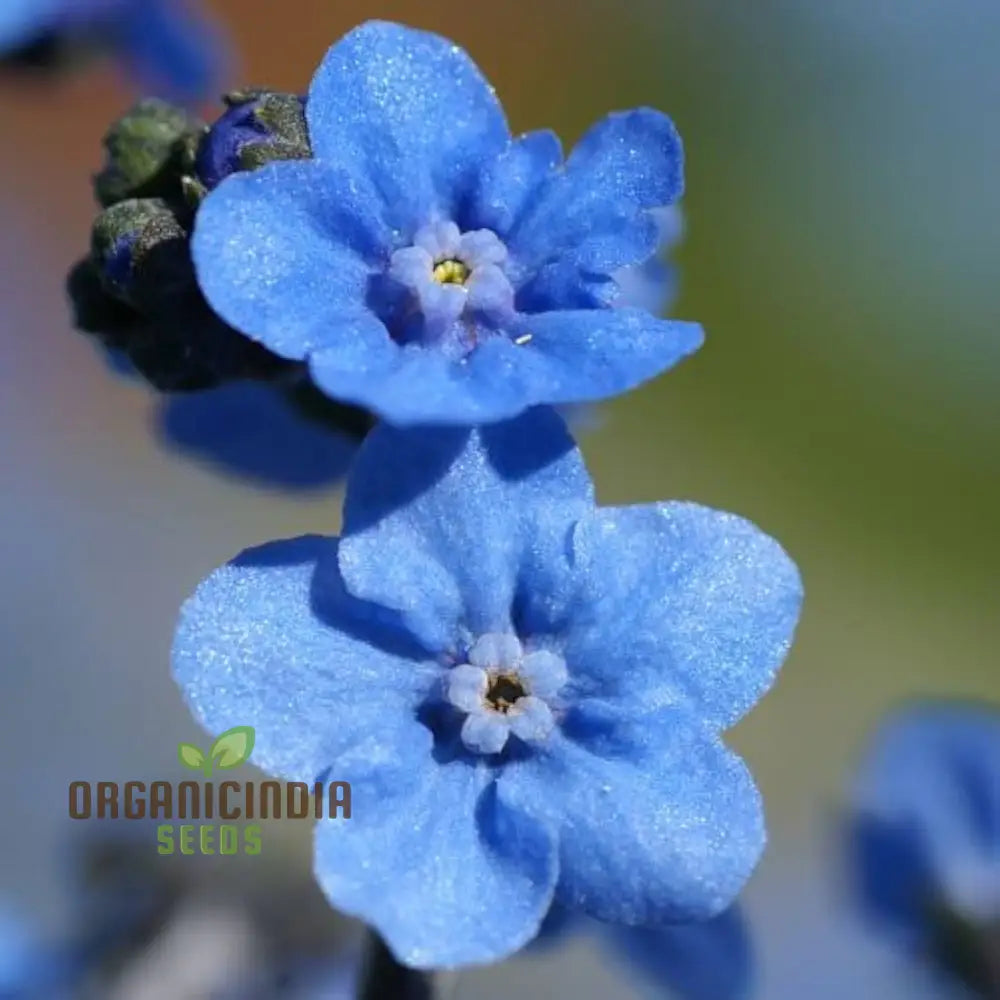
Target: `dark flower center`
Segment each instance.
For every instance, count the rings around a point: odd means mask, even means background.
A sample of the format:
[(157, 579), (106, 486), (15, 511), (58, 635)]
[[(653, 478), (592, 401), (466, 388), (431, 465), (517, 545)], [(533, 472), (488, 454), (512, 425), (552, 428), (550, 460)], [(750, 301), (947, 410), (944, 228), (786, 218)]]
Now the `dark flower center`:
[(526, 696), (527, 692), (521, 682), (516, 675), (506, 674), (499, 674), (491, 678), (486, 694), (486, 701), (497, 711), (505, 713), (521, 698)]

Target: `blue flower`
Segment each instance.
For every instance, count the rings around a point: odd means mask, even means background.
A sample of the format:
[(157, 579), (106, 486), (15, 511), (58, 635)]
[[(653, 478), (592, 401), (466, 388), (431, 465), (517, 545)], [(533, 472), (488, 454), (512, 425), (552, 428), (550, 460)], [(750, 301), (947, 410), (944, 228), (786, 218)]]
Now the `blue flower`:
[(181, 0), (5, 0), (0, 7), (0, 58), (51, 39), (67, 43), (95, 44), (114, 50), (142, 87), (184, 101), (195, 102), (217, 89), (226, 62), (221, 40), (208, 23)]
[(256, 727), (255, 763), (282, 778), (310, 781), (320, 777), (352, 782), (352, 816), (320, 822), (315, 843), (315, 874), (333, 905), (374, 925), (402, 962), (420, 968), (495, 961), (531, 940), (553, 902), (613, 923), (653, 926), (714, 916), (731, 904), (757, 862), (765, 838), (760, 798), (746, 767), (719, 738), (769, 687), (791, 641), (802, 597), (797, 569), (777, 544), (743, 519), (683, 502), (599, 509), (581, 456), (553, 411), (543, 409), (476, 430), (376, 428), (362, 446), (348, 482), (342, 538), (307, 537), (250, 550), (209, 577), (183, 608), (174, 647), (174, 674), (196, 716), (213, 733), (239, 723)]
[(491, 422), (515, 415), (533, 404), (583, 402), (616, 395), (665, 370), (701, 346), (699, 326), (658, 319), (638, 307), (612, 309), (620, 290), (613, 276), (653, 258), (661, 232), (652, 210), (673, 204), (682, 191), (682, 145), (669, 118), (648, 108), (612, 115), (590, 130), (564, 162), (558, 138), (546, 131), (512, 138), (496, 96), (464, 52), (445, 38), (378, 21), (355, 29), (331, 49), (312, 82), (305, 107), (314, 159), (279, 163), (227, 179), (201, 204), (192, 246), (200, 282), (212, 307), (233, 326), (287, 359), (308, 361), (314, 382), (329, 395), (359, 404), (398, 424)]
[(605, 924), (554, 907), (544, 922), (538, 938), (530, 947), (531, 952), (540, 952), (573, 936), (589, 936), (631, 973), (637, 987), (652, 997), (663, 997), (665, 988), (679, 1000), (742, 1000), (749, 995), (753, 984), (753, 960), (749, 929), (741, 909), (737, 904), (712, 919), (660, 928), (645, 928)]
[(904, 947), (942, 964), (977, 988), (988, 982), (994, 991), (1000, 989), (1000, 765), (1000, 711), (984, 705), (943, 701), (915, 704), (899, 711), (883, 723), (867, 752), (852, 792), (851, 844), (860, 893), (869, 917)]

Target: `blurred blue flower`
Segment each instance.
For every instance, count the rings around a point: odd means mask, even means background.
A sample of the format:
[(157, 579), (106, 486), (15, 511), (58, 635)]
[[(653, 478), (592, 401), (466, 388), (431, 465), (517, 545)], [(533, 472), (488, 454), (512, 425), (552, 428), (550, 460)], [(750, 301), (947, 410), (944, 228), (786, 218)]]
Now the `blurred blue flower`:
[(0, 59), (49, 39), (113, 49), (142, 88), (182, 101), (193, 102), (201, 99), (216, 91), (225, 69), (226, 57), (219, 35), (206, 20), (183, 0), (5, 0), (0, 7)]
[(379, 21), (356, 28), (330, 50), (312, 82), (305, 106), (314, 160), (275, 163), (225, 180), (202, 204), (195, 224), (193, 251), (200, 283), (212, 307), (230, 324), (285, 358), (308, 361), (315, 383), (331, 396), (365, 406), (394, 423), (485, 423), (509, 417), (534, 404), (590, 401), (624, 392), (674, 365), (701, 345), (700, 326), (655, 318), (640, 307), (611, 308), (621, 291), (613, 276), (653, 258), (661, 230), (650, 210), (671, 205), (683, 186), (681, 142), (669, 118), (648, 108), (612, 115), (589, 131), (564, 163), (558, 138), (546, 131), (512, 138), (496, 96), (463, 50), (441, 37)]
[(33, 937), (22, 920), (8, 906), (0, 905), (0, 998), (15, 996), (18, 990), (24, 989), (32, 980), (37, 961), (36, 944)]
[(35, 929), (22, 914), (4, 901), (0, 903), (0, 1000), (63, 1000), (70, 995), (66, 992), (76, 969), (76, 964), (70, 960), (69, 954), (48, 947), (38, 936)]
[(851, 843), (859, 891), (869, 917), (903, 946), (946, 967), (974, 987), (984, 987), (986, 996), (1000, 995), (1000, 711), (983, 705), (944, 701), (915, 704), (899, 711), (883, 723), (867, 752), (853, 789)]
[(231, 475), (267, 486), (306, 490), (330, 486), (342, 480), (358, 447), (354, 439), (316, 420), (307, 420), (285, 395), (269, 384), (238, 382), (200, 393), (174, 396), (161, 403), (155, 414), (157, 436), (167, 447)]
[(174, 649), (174, 673), (196, 716), (213, 733), (239, 723), (256, 727), (255, 763), (284, 778), (311, 781), (321, 776), (352, 782), (352, 818), (323, 821), (317, 829), (315, 872), (333, 905), (374, 925), (402, 962), (419, 968), (494, 961), (522, 947), (536, 934), (553, 901), (613, 923), (655, 926), (716, 915), (730, 905), (756, 863), (765, 841), (761, 800), (746, 767), (719, 739), (767, 690), (790, 645), (802, 598), (798, 572), (778, 544), (742, 519), (685, 502), (598, 509), (582, 458), (556, 414), (544, 408), (479, 430), (375, 428), (361, 448), (348, 483), (342, 539), (307, 537), (250, 550), (208, 578), (183, 608)]
[(630, 971), (637, 987), (652, 997), (663, 997), (665, 988), (679, 1000), (741, 1000), (749, 995), (752, 985), (753, 960), (749, 929), (741, 908), (735, 905), (713, 919), (658, 928), (645, 928), (601, 923), (558, 907), (551, 909), (530, 951), (542, 951), (573, 936), (587, 935), (593, 938)]

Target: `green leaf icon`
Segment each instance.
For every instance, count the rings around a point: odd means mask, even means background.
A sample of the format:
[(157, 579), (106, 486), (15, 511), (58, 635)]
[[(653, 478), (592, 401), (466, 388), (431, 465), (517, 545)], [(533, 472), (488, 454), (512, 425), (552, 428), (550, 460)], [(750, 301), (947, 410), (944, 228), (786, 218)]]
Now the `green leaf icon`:
[(205, 757), (202, 751), (198, 747), (191, 744), (184, 743), (180, 743), (178, 747), (178, 757), (181, 764), (185, 767), (194, 770), (201, 770), (205, 763)]
[(209, 756), (218, 768), (227, 769), (235, 768), (249, 759), (253, 749), (255, 740), (255, 730), (248, 726), (237, 726), (223, 733), (218, 737), (212, 746)]

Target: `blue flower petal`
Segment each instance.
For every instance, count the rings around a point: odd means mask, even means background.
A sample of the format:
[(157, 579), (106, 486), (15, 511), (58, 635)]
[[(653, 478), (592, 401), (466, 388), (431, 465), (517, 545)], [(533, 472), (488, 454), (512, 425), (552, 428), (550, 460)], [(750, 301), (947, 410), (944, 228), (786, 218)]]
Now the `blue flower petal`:
[(352, 351), (341, 345), (333, 349), (318, 352), (310, 357), (310, 372), (315, 383), (331, 397), (354, 403), (377, 413), (384, 419), (400, 426), (431, 424), (467, 426), (501, 420), (516, 415), (527, 406), (521, 382), (496, 361), (504, 342), (498, 338), (484, 345), (464, 360), (454, 360), (438, 352), (414, 346), (399, 348), (391, 343), (375, 346), (359, 339)]
[(973, 920), (995, 918), (997, 877), (1000, 870), (1000, 712), (991, 706), (943, 701), (914, 704), (891, 716), (876, 735), (862, 765), (853, 792), (853, 841), (862, 895), (872, 916), (897, 932), (903, 944), (920, 945), (929, 931), (927, 904), (932, 901), (951, 908)]
[(441, 354), (412, 346), (398, 349), (390, 343), (378, 344), (378, 331), (366, 340), (358, 336), (350, 352), (346, 344), (314, 354), (309, 361), (313, 380), (329, 395), (371, 409), (396, 425), (447, 424), (466, 426), (505, 420), (532, 406), (600, 400), (630, 389), (672, 367), (699, 348), (704, 338), (699, 325), (658, 319), (641, 310), (623, 308), (544, 313), (521, 318), (524, 332), (512, 340), (504, 336), (489, 337), (464, 360), (452, 360)]
[(595, 704), (577, 710), (567, 733), (554, 738), (547, 751), (521, 761), (508, 762), (498, 780), (508, 800), (558, 828), (560, 849), (559, 903), (607, 921), (646, 926), (711, 918), (731, 905), (757, 863), (765, 842), (761, 798), (743, 762), (683, 708), (667, 707), (642, 715)]
[(604, 932), (631, 970), (641, 975), (650, 989), (650, 996), (661, 997), (665, 987), (680, 1000), (740, 1000), (749, 995), (752, 986), (753, 959), (748, 927), (739, 907), (735, 906), (712, 920), (655, 929), (607, 925)]
[(237, 725), (251, 725), (257, 730), (253, 763), (286, 779), (313, 781), (350, 747), (373, 736), (386, 746), (422, 740), (427, 730), (414, 718), (413, 707), (433, 681), (433, 666), (425, 663), (420, 650), (400, 632), (396, 646), (386, 645), (386, 619), (347, 595), (336, 571), (336, 540), (312, 536), (270, 544), (248, 551), (207, 578), (183, 607), (173, 649), (173, 671), (194, 715), (214, 735)]
[(565, 168), (553, 176), (529, 205), (508, 236), (508, 246), (522, 267), (564, 257), (580, 268), (608, 275), (617, 268), (643, 261), (655, 251), (659, 233), (655, 219), (643, 211), (670, 205), (681, 196), (683, 188), (683, 154), (680, 139), (669, 117), (649, 108), (609, 115), (585, 134), (566, 161)]
[(570, 526), (593, 502), (592, 485), (581, 458), (561, 419), (551, 410), (537, 409), (509, 422), (471, 430), (422, 429), (404, 430), (381, 424), (369, 435), (358, 454), (345, 499), (340, 561), (346, 584), (355, 596), (401, 612), (407, 625), (431, 647), (446, 648), (460, 625), (477, 634), (507, 631), (518, 590), (535, 590), (542, 577), (566, 566), (565, 538)]
[(375, 926), (400, 961), (413, 967), (436, 968), (497, 961), (515, 952), (534, 937), (550, 906), (557, 875), (557, 853), (551, 829), (501, 801), (487, 772), (458, 761), (445, 765), (433, 761), (428, 733), (423, 739), (391, 748), (375, 739), (340, 758), (333, 779), (351, 781), (352, 818), (326, 820), (317, 825), (315, 871), (319, 883), (334, 906)]
[(490, 229), (505, 240), (508, 232), (562, 161), (562, 148), (558, 135), (548, 130), (541, 130), (522, 135), (513, 141), (484, 171), (470, 209), (469, 229)]
[(697, 350), (703, 342), (703, 331), (697, 324), (658, 319), (641, 310), (623, 308), (611, 310), (588, 310), (544, 313), (525, 317), (525, 334), (532, 338), (517, 350), (521, 352), (511, 363), (526, 385), (526, 392), (536, 402), (544, 401), (553, 404), (592, 401), (622, 393), (667, 370)]
[(321, 348), (337, 347), (349, 358), (367, 352), (377, 357), (397, 351), (384, 327), (364, 306), (372, 264), (385, 261), (392, 236), (382, 217), (382, 205), (375, 192), (358, 179), (311, 161), (280, 161), (254, 171), (233, 174), (205, 198), (197, 214), (192, 247), (199, 283), (213, 309), (228, 323), (283, 357), (300, 360)]
[(572, 622), (564, 653), (576, 674), (577, 688), (645, 708), (685, 700), (700, 716), (724, 728), (738, 721), (769, 687), (790, 646), (803, 598), (798, 570), (779, 544), (743, 518), (688, 503), (675, 502), (598, 510), (580, 522), (574, 531), (573, 558), (581, 579), (580, 606)]
[(410, 229), (430, 222), (437, 211), (452, 219), (458, 205), (471, 191), (482, 162), (500, 153), (510, 138), (503, 112), (494, 92), (462, 48), (437, 35), (386, 22), (368, 22), (352, 31), (330, 49), (311, 84), (307, 105), (307, 117), (315, 157), (346, 165), (354, 175), (368, 177), (394, 212), (393, 224)]

